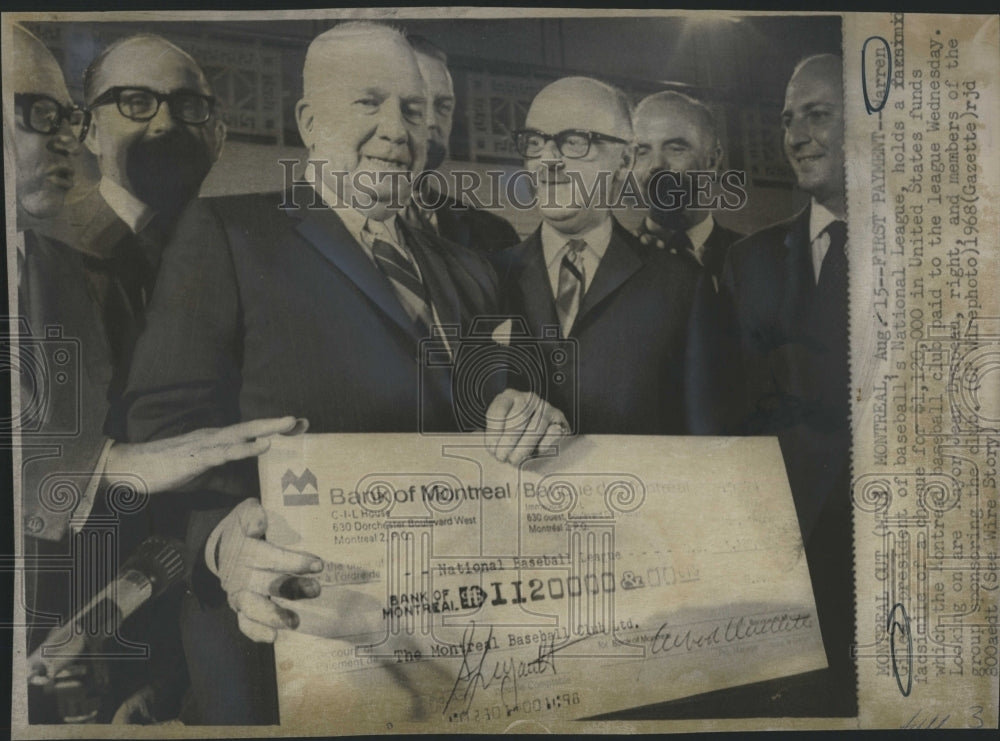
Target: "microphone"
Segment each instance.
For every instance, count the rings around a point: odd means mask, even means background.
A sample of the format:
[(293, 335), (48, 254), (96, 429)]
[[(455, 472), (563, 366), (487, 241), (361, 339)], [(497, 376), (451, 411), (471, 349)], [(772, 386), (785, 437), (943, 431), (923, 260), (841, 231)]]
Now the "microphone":
[(150, 536), (143, 541), (120, 569), (118, 576), (70, 619), (52, 631), (29, 658), (29, 682), (38, 685), (46, 684), (76, 658), (101, 656), (100, 649), (105, 639), (115, 634), (118, 626), (141, 606), (160, 595), (180, 580), (186, 570), (180, 542), (158, 536)]

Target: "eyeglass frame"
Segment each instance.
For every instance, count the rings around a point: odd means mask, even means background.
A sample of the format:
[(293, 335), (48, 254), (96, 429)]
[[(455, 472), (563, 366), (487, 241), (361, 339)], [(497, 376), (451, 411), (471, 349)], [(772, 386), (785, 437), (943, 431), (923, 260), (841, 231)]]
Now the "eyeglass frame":
[[(515, 130), (511, 134), (517, 153), (526, 159), (536, 159), (543, 157), (541, 153), (533, 156), (522, 152), (518, 144), (519, 137), (526, 134), (535, 134), (544, 138), (543, 147), (550, 141), (555, 142), (556, 148), (560, 155), (569, 159), (582, 159), (589, 155), (594, 142), (604, 142), (628, 145), (629, 141), (621, 138), (597, 132), (580, 129), (567, 129), (551, 135), (536, 129), (524, 128)], [(582, 155), (567, 155), (563, 151), (560, 139), (573, 134), (582, 135), (587, 138), (587, 149)]]
[[(161, 93), (143, 86), (112, 86), (100, 94), (88, 105), (89, 109), (114, 103), (121, 115), (129, 120), (137, 122), (146, 122), (151, 120), (156, 116), (164, 102), (170, 103), (178, 96), (188, 96), (202, 99), (208, 102), (208, 113), (204, 120), (198, 121), (186, 121), (178, 117), (173, 104), (170, 109), (171, 118), (186, 125), (199, 126), (206, 124), (211, 118), (214, 113), (217, 100), (214, 96), (187, 90), (178, 90), (168, 93)], [(150, 94), (154, 97), (157, 103), (152, 113), (147, 117), (134, 117), (127, 114), (122, 110), (120, 96), (123, 91), (136, 91)]]
[[(74, 104), (66, 106), (50, 95), (38, 93), (14, 93), (14, 108), (20, 108), (22, 123), (29, 130), (40, 135), (51, 136), (58, 134), (64, 121), (72, 124), (70, 116), (77, 111), (82, 112), (83, 118), (80, 124), (80, 133), (76, 135), (77, 140), (82, 142), (89, 127), (91, 113), (87, 108)], [(48, 131), (42, 131), (32, 126), (30, 112), (35, 103), (41, 100), (52, 101), (57, 107), (58, 120), (53, 129)]]

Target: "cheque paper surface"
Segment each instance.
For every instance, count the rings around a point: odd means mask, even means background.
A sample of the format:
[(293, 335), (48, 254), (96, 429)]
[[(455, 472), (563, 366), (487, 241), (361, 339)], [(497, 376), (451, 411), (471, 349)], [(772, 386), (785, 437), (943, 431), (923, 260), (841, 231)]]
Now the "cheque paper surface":
[[(795, 514), (776, 439), (737, 440), (600, 436), (567, 441), (557, 455), (515, 467), (493, 460), (476, 435), (453, 444), (414, 435), (308, 435), (276, 442), (260, 462), (262, 498), (269, 517), (269, 541), (314, 553), (328, 562), (322, 596), (293, 606), (303, 619), (298, 632), (284, 632), (275, 647), (282, 723), (357, 731), (410, 728), (424, 730), (501, 730), (518, 721), (576, 718), (825, 667), (825, 658)], [(349, 616), (342, 614), (338, 601), (351, 605)]]

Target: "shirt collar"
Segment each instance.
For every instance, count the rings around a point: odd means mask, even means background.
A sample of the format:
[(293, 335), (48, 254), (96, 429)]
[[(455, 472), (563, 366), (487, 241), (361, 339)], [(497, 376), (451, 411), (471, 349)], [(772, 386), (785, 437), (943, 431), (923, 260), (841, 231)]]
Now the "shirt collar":
[(590, 253), (598, 262), (602, 259), (609, 245), (612, 235), (613, 225), (612, 218), (608, 216), (597, 226), (583, 233), (569, 237), (559, 232), (546, 222), (543, 222), (541, 230), (541, 239), (546, 266), (551, 266), (556, 259), (560, 257), (563, 250), (570, 239), (580, 239), (587, 243), (586, 252)]
[(152, 209), (116, 182), (106, 177), (102, 177), (99, 186), (99, 192), (109, 206), (115, 213), (129, 228), (133, 233), (137, 233), (147, 226), (156, 213)]
[(810, 207), (810, 219), (809, 228), (810, 242), (815, 241), (818, 236), (832, 223), (839, 220), (836, 216), (825, 207), (820, 204), (813, 197)]
[(709, 237), (714, 227), (715, 223), (711, 213), (706, 218), (699, 223), (686, 230), (687, 235), (696, 252), (700, 253), (705, 243)]
[(397, 214), (393, 213), (381, 222), (371, 219), (363, 213), (355, 209), (340, 205), (340, 201), (336, 193), (331, 190), (324, 190), (320, 195), (330, 208), (335, 212), (354, 239), (369, 252), (371, 248), (368, 240), (364, 235), (364, 228), (367, 223), (371, 232), (377, 237), (397, 245), (401, 243), (396, 223)]

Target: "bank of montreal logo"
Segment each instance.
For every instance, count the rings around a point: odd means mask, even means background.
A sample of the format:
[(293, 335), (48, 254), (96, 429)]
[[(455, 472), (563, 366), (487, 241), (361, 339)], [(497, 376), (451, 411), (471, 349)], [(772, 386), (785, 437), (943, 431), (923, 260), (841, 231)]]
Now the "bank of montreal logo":
[(290, 468), (283, 474), (281, 484), (282, 488), (283, 502), (285, 506), (319, 505), (318, 486), (317, 478), (307, 467), (301, 475), (296, 475)]

